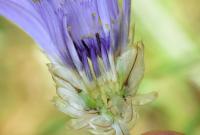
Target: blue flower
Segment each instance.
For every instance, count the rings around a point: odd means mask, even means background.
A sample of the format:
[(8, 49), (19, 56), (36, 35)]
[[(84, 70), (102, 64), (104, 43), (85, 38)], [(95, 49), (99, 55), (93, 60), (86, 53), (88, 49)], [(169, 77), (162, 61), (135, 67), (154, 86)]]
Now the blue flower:
[(136, 91), (142, 78), (144, 73), (143, 46), (141, 42), (134, 46), (128, 45), (128, 39), (130, 23), (131, 0), (123, 0), (122, 7), (119, 6), (118, 0), (0, 0), (0, 14), (15, 23), (31, 36), (35, 40), (51, 61), (51, 64), (47, 64), (57, 86), (57, 96), (54, 101), (57, 107), (63, 112), (72, 117), (72, 125), (76, 128), (86, 127), (94, 134), (108, 134), (125, 135), (129, 134), (129, 130), (135, 122), (137, 117), (135, 106), (142, 105), (149, 102), (155, 98), (156, 94), (152, 93), (145, 95), (136, 96)]
[(32, 37), (40, 45), (43, 50), (50, 58), (54, 60), (59, 61), (65, 64), (69, 67), (77, 70), (85, 72), (89, 80), (93, 80), (91, 70), (89, 64), (88, 59), (91, 60), (96, 77), (99, 77), (101, 75), (100, 68), (98, 62), (98, 58), (101, 58), (106, 69), (106, 70), (110, 70), (111, 66), (111, 62), (108, 55), (117, 55), (127, 44), (128, 31), (130, 19), (130, 0), (124, 0), (124, 7), (122, 13), (120, 11), (117, 0), (5, 0), (0, 0), (0, 14), (6, 17), (11, 20), (18, 25)]

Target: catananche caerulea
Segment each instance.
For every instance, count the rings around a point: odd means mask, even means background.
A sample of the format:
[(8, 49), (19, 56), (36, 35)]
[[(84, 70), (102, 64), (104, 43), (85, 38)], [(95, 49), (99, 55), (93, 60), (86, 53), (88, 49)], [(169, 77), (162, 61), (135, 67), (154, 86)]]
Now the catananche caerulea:
[(118, 0), (0, 0), (0, 14), (10, 20), (21, 28), (31, 36), (38, 44), (42, 50), (47, 56), (51, 62), (48, 66), (57, 87), (57, 96), (54, 100), (55, 105), (63, 112), (72, 117), (71, 120), (73, 127), (77, 129), (86, 128), (93, 134), (106, 135), (116, 134), (117, 135), (128, 135), (130, 129), (134, 124), (138, 116), (135, 106), (142, 105), (151, 101), (156, 97), (155, 93), (140, 95), (136, 95), (136, 91), (144, 73), (143, 46), (142, 41), (132, 45), (133, 42), (128, 42), (129, 31), (130, 27), (131, 0), (123, 0), (121, 7)]

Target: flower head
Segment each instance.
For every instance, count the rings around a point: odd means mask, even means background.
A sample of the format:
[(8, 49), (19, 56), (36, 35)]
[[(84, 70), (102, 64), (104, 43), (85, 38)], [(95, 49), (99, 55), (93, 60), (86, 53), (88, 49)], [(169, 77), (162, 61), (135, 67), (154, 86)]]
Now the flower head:
[(32, 36), (46, 54), (51, 61), (48, 65), (50, 71), (57, 86), (57, 92), (58, 96), (54, 100), (57, 107), (63, 112), (72, 117), (72, 123), (73, 127), (78, 129), (83, 127), (87, 128), (94, 134), (112, 134), (114, 133), (118, 135), (129, 134), (129, 130), (135, 122), (137, 115), (135, 106), (144, 104), (154, 99), (155, 95), (154, 93), (141, 96), (136, 96), (136, 90), (143, 76), (144, 71), (143, 50), (143, 45), (141, 41), (134, 46), (128, 46), (128, 39), (130, 20), (130, 14), (131, 0), (124, 0), (121, 8), (117, 0), (5, 0), (0, 0), (0, 14), (11, 20), (19, 26), (31, 36)]

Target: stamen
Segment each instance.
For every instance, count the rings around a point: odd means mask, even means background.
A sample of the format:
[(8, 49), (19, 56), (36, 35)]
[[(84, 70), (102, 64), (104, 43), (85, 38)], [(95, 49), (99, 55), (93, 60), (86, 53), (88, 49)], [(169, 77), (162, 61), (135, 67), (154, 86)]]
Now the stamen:
[(106, 69), (109, 70), (110, 68), (110, 63), (108, 57), (108, 52), (104, 44), (103, 46), (102, 43), (99, 33), (96, 33), (95, 37), (96, 36), (97, 43), (100, 49), (101, 55), (102, 58)]
[(88, 62), (87, 53), (86, 51), (83, 51), (82, 56), (82, 60), (83, 64), (86, 74), (89, 79), (89, 81), (92, 81), (93, 79), (91, 72), (90, 67)]
[(81, 40), (82, 43), (88, 54), (88, 56), (92, 62), (93, 67), (96, 77), (99, 77), (100, 76), (100, 72), (99, 65), (97, 61), (97, 56), (95, 48), (91, 45), (90, 49), (87, 44), (86, 44), (84, 40)]
[(98, 43), (100, 44), (101, 43), (100, 38), (100, 37), (99, 33), (95, 33), (97, 34), (95, 35)]
[(88, 46), (85, 42), (84, 40), (81, 40), (82, 43), (88, 54), (89, 54), (90, 50)]
[(75, 47), (75, 48), (77, 51), (79, 58), (80, 60), (81, 58), (80, 49), (79, 48), (75, 41), (73, 41), (73, 43)]
[(96, 33), (96, 36), (95, 34), (97, 42), (100, 52), (101, 54), (101, 48), (100, 50), (101, 46), (101, 42), (99, 33)]

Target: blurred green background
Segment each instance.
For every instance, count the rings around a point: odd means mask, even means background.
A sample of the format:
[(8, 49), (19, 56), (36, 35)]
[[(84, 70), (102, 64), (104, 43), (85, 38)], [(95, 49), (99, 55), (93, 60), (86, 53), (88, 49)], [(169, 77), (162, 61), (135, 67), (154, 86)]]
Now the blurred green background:
[[(152, 91), (157, 91), (159, 95), (158, 99), (151, 104), (140, 108), (140, 118), (132, 132), (133, 135), (138, 135), (146, 131), (153, 130), (164, 130), (168, 129), (182, 132), (188, 135), (200, 135), (200, 37), (200, 0), (134, 0), (133, 7), (134, 17), (131, 18), (136, 21), (136, 40), (143, 40), (145, 44), (145, 56), (146, 70), (144, 79), (139, 89), (139, 93), (144, 93)], [(66, 122), (68, 119), (65, 115), (57, 111), (51, 102), (52, 97), (55, 95), (55, 87), (47, 68), (46, 64), (48, 61), (35, 44), (31, 38), (18, 28), (2, 17), (0, 17), (0, 135), (58, 135), (71, 134), (66, 132)]]

